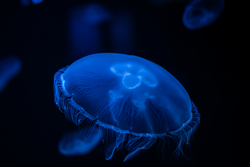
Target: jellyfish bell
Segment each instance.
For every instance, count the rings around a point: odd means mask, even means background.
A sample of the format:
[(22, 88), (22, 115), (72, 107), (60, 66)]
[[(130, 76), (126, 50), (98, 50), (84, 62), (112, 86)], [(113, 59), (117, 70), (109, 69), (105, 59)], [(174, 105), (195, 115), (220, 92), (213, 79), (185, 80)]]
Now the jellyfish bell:
[(0, 93), (3, 90), (10, 80), (16, 76), (20, 71), (21, 69), (22, 64), (21, 59), (15, 56), (7, 56), (1, 60), (0, 61)]
[(82, 58), (70, 65), (60, 70), (55, 74), (54, 81), (54, 86), (55, 102), (68, 119), (81, 126), (82, 122), (89, 122), (88, 124), (96, 125), (103, 129), (103, 144), (105, 148), (105, 155), (107, 160), (111, 159), (115, 150), (120, 150), (125, 149), (130, 153), (126, 156), (125, 161), (129, 160), (142, 150), (147, 150), (160, 138), (171, 136), (176, 139), (177, 146), (176, 147), (177, 151), (181, 152), (182, 145), (187, 142), (199, 124), (199, 114), (196, 109), (194, 113), (194, 104), (192, 103), (188, 94), (178, 80), (162, 67), (150, 61), (137, 56), (114, 53), (101, 53), (90, 55)]
[(191, 30), (199, 29), (207, 26), (213, 23), (220, 15), (221, 14), (224, 7), (224, 0), (192, 0), (186, 7), (183, 13), (182, 20), (182, 21), (185, 26), (186, 27)]
[(70, 156), (83, 155), (88, 153), (92, 151), (100, 142), (102, 137), (102, 133), (100, 129), (96, 128), (93, 129), (93, 128), (88, 127), (81, 130), (78, 130), (67, 134), (63, 136), (63, 138), (59, 141), (58, 145), (58, 149), (61, 154), (65, 156)]
[(44, 0), (20, 0), (21, 5), (24, 6), (28, 6), (32, 4), (33, 3), (34, 4), (38, 4), (42, 2)]

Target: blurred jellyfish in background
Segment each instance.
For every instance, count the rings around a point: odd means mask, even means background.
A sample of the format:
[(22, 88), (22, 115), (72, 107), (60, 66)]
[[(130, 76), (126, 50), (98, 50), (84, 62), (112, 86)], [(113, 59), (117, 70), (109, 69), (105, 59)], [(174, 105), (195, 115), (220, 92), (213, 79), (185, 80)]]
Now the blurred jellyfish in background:
[(85, 127), (84, 129), (75, 131), (67, 134), (59, 141), (58, 145), (58, 149), (61, 154), (65, 156), (71, 156), (82, 155), (86, 154), (90, 152), (100, 143), (102, 136), (102, 132), (100, 129), (96, 128), (91, 128)]
[(213, 23), (220, 15), (221, 14), (224, 7), (224, 0), (193, 0), (187, 5), (185, 9), (182, 17), (182, 21), (185, 26), (186, 27), (191, 30), (194, 30), (202, 28), (207, 26)]
[(111, 43), (111, 48), (112, 52), (124, 53), (129, 54), (133, 54), (134, 52), (134, 47), (133, 49), (134, 43), (133, 45), (134, 39), (134, 37), (132, 15), (127, 11), (120, 11), (118, 12), (117, 12), (112, 20), (110, 27)]
[(111, 16), (107, 9), (105, 7), (98, 3), (92, 3), (85, 6), (77, 6), (70, 10), (69, 19), (69, 26), (68, 30), (69, 36), (69, 44), (70, 58), (70, 62), (72, 62), (80, 58), (85, 55), (92, 54), (97, 52), (101, 52), (103, 50), (102, 46), (102, 42), (103, 42), (101, 29), (100, 27), (101, 23), (102, 23), (109, 20)]
[(14, 56), (9, 56), (0, 60), (0, 94), (4, 88), (5, 88), (9, 81), (13, 78), (20, 72), (22, 64), (21, 60), (18, 57)]
[(21, 5), (24, 6), (28, 6), (34, 4), (38, 4), (42, 2), (44, 0), (20, 0)]

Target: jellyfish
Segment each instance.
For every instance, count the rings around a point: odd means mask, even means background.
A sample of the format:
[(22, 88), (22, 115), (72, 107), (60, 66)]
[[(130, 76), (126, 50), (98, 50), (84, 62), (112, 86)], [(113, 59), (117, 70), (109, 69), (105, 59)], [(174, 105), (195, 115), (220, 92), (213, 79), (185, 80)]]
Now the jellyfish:
[(224, 7), (224, 0), (194, 0), (188, 5), (187, 5), (185, 9), (182, 17), (182, 21), (185, 27), (186, 27), (191, 30), (194, 30), (202, 28), (207, 26), (213, 23), (220, 15), (221, 14)]
[(58, 149), (61, 154), (65, 156), (69, 156), (82, 155), (86, 154), (92, 151), (99, 143), (101, 139), (102, 135), (101, 129), (89, 127), (81, 130), (78, 130), (67, 134), (63, 136), (63, 138), (59, 141), (58, 145)]
[(5, 88), (9, 81), (17, 75), (21, 69), (22, 63), (20, 59), (18, 57), (14, 56), (8, 56), (1, 60), (0, 61), (0, 93)]
[(200, 114), (184, 88), (177, 79), (166, 70), (160, 66), (146, 59), (137, 56), (115, 53), (96, 53), (82, 58), (56, 72), (54, 76), (54, 99), (55, 103), (68, 120), (72, 121), (81, 128), (92, 126), (98, 126), (102, 131), (102, 141), (100, 145), (103, 148), (106, 160), (110, 160), (115, 151), (127, 151), (128, 155), (125, 157), (124, 162), (130, 160), (142, 151), (150, 148), (157, 140), (161, 140), (162, 148), (166, 147), (170, 140), (175, 142), (174, 152), (175, 156), (184, 155), (183, 148), (185, 145), (189, 145), (190, 136), (194, 133), (200, 122)]
[(111, 16), (109, 12), (105, 7), (98, 3), (90, 3), (90, 4), (83, 6), (79, 6), (71, 9), (69, 15), (69, 21), (68, 25), (69, 35), (69, 47), (71, 56), (70, 54), (70, 60), (74, 61), (82, 57), (82, 55), (86, 55), (102, 51), (102, 33), (100, 27), (101, 23), (102, 23), (110, 19)]
[(32, 3), (31, 2), (34, 4), (38, 4), (42, 2), (44, 0), (20, 0), (21, 5), (24, 6), (28, 6)]

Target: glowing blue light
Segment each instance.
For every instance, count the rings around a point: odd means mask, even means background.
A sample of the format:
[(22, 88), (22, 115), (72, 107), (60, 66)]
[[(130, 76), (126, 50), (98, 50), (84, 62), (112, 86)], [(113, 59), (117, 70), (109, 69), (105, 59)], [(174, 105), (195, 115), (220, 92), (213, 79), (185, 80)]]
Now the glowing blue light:
[(70, 56), (71, 62), (72, 62), (82, 57), (82, 55), (86, 55), (102, 51), (102, 33), (100, 28), (100, 24), (110, 19), (110, 14), (106, 8), (100, 4), (98, 3), (93, 3), (83, 6), (79, 6), (71, 9), (69, 15), (69, 42), (70, 50), (71, 58)]
[(21, 5), (24, 6), (28, 6), (32, 3), (30, 2), (32, 1), (33, 4), (38, 4), (42, 2), (44, 0), (24, 0), (20, 0)]
[(44, 0), (32, 0), (33, 3), (36, 4), (40, 3)]
[(2, 91), (10, 80), (18, 74), (21, 69), (22, 64), (21, 60), (17, 57), (13, 56), (9, 56), (2, 60), (0, 60), (0, 92)]
[(92, 151), (99, 143), (100, 142), (102, 137), (102, 133), (99, 129), (95, 128), (94, 129), (88, 128), (84, 128), (83, 130), (79, 130), (68, 134), (63, 137), (58, 144), (58, 149), (61, 154), (67, 156), (83, 155), (88, 153)]
[(220, 15), (224, 7), (224, 0), (193, 0), (185, 9), (182, 17), (182, 21), (185, 26), (186, 27), (191, 30), (199, 29), (209, 25), (213, 23)]
[[(82, 127), (86, 125), (98, 126), (103, 131), (103, 139), (102, 143), (107, 160), (112, 158), (114, 151), (125, 149), (130, 153), (125, 157), (124, 161), (131, 159), (142, 150), (147, 150), (158, 140), (174, 140), (176, 147), (175, 153), (178, 154), (182, 153), (182, 146), (189, 143), (189, 139), (199, 124), (200, 116), (195, 106), (191, 101), (187, 92), (174, 76), (158, 65), (145, 59), (136, 56), (113, 53), (100, 53), (84, 57), (57, 72), (54, 77), (54, 88), (55, 102), (59, 108), (69, 120)], [(163, 145), (162, 147), (168, 147)]]

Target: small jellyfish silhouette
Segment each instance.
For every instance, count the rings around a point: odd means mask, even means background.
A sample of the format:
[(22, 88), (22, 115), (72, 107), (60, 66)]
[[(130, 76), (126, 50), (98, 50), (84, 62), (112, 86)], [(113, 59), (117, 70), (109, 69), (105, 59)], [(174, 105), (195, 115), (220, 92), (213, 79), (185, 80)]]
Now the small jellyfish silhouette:
[(78, 6), (71, 9), (69, 15), (68, 30), (69, 28), (69, 41), (70, 55), (71, 53), (70, 61), (74, 61), (82, 57), (82, 55), (86, 55), (98, 52), (101, 52), (103, 48), (102, 43), (102, 34), (100, 26), (103, 22), (107, 21), (110, 19), (111, 15), (107, 9), (102, 5), (98, 3), (91, 3), (84, 6)]
[(24, 6), (28, 6), (32, 4), (33, 3), (34, 4), (38, 4), (42, 2), (44, 0), (20, 0), (21, 5)]
[(21, 69), (22, 64), (21, 60), (17, 57), (13, 56), (10, 56), (6, 57), (2, 60), (0, 60), (0, 94), (2, 91), (11, 79), (15, 77), (19, 72)]
[(170, 73), (160, 66), (150, 61), (136, 56), (114, 53), (99, 53), (84, 57), (57, 72), (54, 77), (54, 100), (59, 109), (64, 113), (66, 117), (77, 125), (83, 128), (86, 126), (97, 126), (102, 130), (103, 136), (101, 146), (103, 149), (107, 160), (111, 159), (115, 151), (120, 150), (126, 150), (128, 154), (123, 161), (129, 160), (144, 150), (148, 149), (159, 139), (163, 145), (162, 148), (168, 147), (167, 145), (172, 139), (175, 144), (174, 153), (177, 155), (182, 155), (184, 145), (189, 145), (189, 139), (199, 125), (200, 119), (200, 114), (184, 88)]
[(64, 136), (63, 137), (58, 144), (58, 149), (61, 154), (67, 156), (83, 155), (88, 153), (90, 152), (99, 144), (102, 137), (102, 131), (97, 128), (93, 128), (89, 127), (91, 128), (85, 128), (82, 130), (78, 130), (74, 132), (69, 133)]
[(194, 0), (188, 5), (187, 5), (185, 9), (182, 17), (182, 21), (185, 27), (186, 27), (191, 30), (194, 30), (202, 28), (207, 26), (213, 23), (220, 15), (221, 14), (224, 7), (224, 0)]

